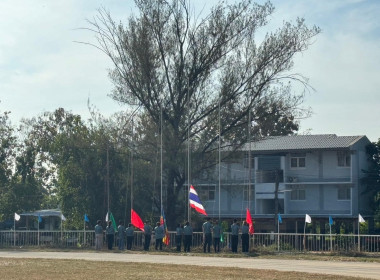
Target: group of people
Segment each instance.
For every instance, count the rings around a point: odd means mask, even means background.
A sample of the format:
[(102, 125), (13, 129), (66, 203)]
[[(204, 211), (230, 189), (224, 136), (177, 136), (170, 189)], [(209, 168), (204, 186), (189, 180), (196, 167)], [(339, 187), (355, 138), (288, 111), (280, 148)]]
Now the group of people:
[[(203, 240), (203, 251), (210, 253), (211, 245), (213, 245), (215, 254), (216, 253), (220, 252), (220, 245), (222, 233), (222, 229), (218, 221), (213, 224), (208, 217), (202, 226)], [(249, 226), (244, 220), (241, 227), (235, 218), (231, 227), (231, 249), (233, 253), (237, 253), (239, 231), (241, 232), (242, 248), (242, 252), (248, 252), (249, 248)], [(157, 222), (154, 229), (150, 225), (149, 221), (144, 224), (144, 250), (149, 251), (153, 229), (154, 230), (155, 242), (155, 250), (162, 250), (163, 240), (165, 236), (165, 231), (160, 222)], [(189, 252), (192, 245), (192, 240), (193, 230), (189, 222), (186, 222), (184, 226), (181, 224), (177, 224), (175, 240), (177, 252), (181, 252), (182, 242), (184, 247), (184, 252)], [(126, 229), (122, 221), (120, 221), (116, 232), (118, 239), (118, 250), (124, 250), (125, 238), (126, 236), (126, 242), (127, 250), (131, 250), (134, 236), (134, 228), (132, 224), (128, 224)], [(101, 250), (103, 242), (103, 228), (99, 219), (95, 228), (95, 246), (96, 250)], [(115, 230), (111, 221), (109, 221), (105, 230), (108, 249), (112, 251), (115, 235)]]
[[(131, 250), (133, 242), (134, 236), (134, 229), (133, 225), (129, 223), (126, 229), (122, 221), (120, 221), (117, 229), (118, 245), (118, 250), (124, 250), (125, 242), (125, 238), (126, 240), (127, 250)], [(103, 240), (103, 228), (101, 225), (101, 220), (98, 220), (95, 229), (95, 250), (102, 250)], [(107, 226), (105, 231), (106, 235), (107, 245), (109, 250), (112, 250), (114, 242), (115, 234), (115, 230), (113, 226), (111, 221), (108, 221)]]

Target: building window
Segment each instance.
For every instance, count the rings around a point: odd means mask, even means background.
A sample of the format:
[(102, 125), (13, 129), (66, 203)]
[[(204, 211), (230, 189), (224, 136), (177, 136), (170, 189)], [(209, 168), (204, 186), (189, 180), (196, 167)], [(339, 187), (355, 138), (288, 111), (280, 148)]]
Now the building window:
[(291, 168), (305, 168), (306, 166), (306, 154), (291, 154), (290, 162)]
[(201, 186), (198, 191), (199, 196), (201, 201), (214, 201), (215, 199), (215, 186)]
[(338, 200), (350, 200), (351, 198), (351, 188), (347, 186), (339, 186), (338, 189)]
[(351, 156), (349, 152), (343, 151), (338, 151), (337, 154), (337, 158), (338, 166), (341, 167), (350, 167), (351, 165)]
[(291, 200), (305, 200), (305, 189), (297, 188), (299, 189), (292, 189), (291, 194)]

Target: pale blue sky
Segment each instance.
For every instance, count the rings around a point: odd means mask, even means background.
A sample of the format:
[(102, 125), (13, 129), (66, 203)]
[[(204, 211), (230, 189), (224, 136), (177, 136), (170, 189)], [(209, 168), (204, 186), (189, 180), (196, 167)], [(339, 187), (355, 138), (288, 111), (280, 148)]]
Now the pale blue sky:
[[(12, 121), (15, 125), (22, 117), (30, 117), (61, 107), (88, 118), (87, 98), (106, 116), (123, 109), (107, 96), (113, 88), (107, 76), (107, 69), (112, 66), (107, 58), (99, 51), (91, 47), (74, 43), (74, 41), (93, 41), (93, 34), (77, 28), (88, 26), (85, 19), (90, 19), (97, 14), (97, 9), (102, 6), (110, 10), (115, 19), (126, 20), (134, 7), (132, 0), (111, 0), (107, 1), (95, 0), (0, 0), (0, 111), (11, 111)], [(301, 133), (308, 130), (314, 134), (334, 133), (340, 135), (367, 135), (371, 141), (376, 141), (380, 136), (380, 111), (379, 107), (380, 71), (380, 0), (279, 0), (272, 2), (276, 8), (268, 29), (278, 27), (283, 21), (294, 20), (298, 17), (305, 17), (307, 24), (321, 26), (322, 32), (314, 41), (308, 51), (296, 57), (296, 64), (293, 72), (300, 73), (308, 77), (311, 85), (315, 88), (315, 92), (307, 93), (305, 106), (311, 106), (314, 112), (312, 117), (301, 122)], [(190, 1), (198, 8), (205, 6), (201, 0)], [(208, 6), (217, 1), (207, 1)]]

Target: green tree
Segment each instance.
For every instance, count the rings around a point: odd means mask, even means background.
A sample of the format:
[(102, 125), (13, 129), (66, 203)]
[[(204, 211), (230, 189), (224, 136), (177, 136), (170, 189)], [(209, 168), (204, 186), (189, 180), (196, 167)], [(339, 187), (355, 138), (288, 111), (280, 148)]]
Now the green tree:
[(370, 164), (368, 170), (363, 170), (365, 177), (362, 178), (361, 181), (366, 187), (365, 191), (371, 199), (370, 206), (373, 212), (374, 218), (377, 223), (380, 223), (380, 138), (378, 142), (372, 143), (368, 145), (366, 149), (368, 157)]
[[(164, 162), (166, 193), (166, 211), (169, 223), (173, 226), (176, 217), (181, 216), (184, 208), (179, 196), (187, 176), (184, 158), (189, 128), (193, 158), (196, 164), (192, 164), (192, 173), (196, 174), (205, 166), (202, 162), (211, 160), (217, 146), (218, 136), (218, 114), (220, 106), (222, 140), (235, 148), (247, 141), (247, 137), (241, 137), (248, 125), (248, 115), (250, 111), (257, 123), (265, 123), (270, 117), (277, 123), (274, 127), (281, 134), (291, 133), (297, 128), (295, 120), (299, 108), (293, 99), (284, 99), (281, 89), (288, 86), (282, 84), (286, 81), (298, 81), (307, 87), (307, 81), (302, 76), (290, 74), (295, 55), (306, 50), (312, 38), (320, 32), (319, 28), (306, 26), (303, 19), (298, 19), (294, 24), (286, 23), (279, 29), (266, 35), (262, 41), (255, 38), (256, 32), (266, 24), (275, 9), (270, 2), (261, 5), (253, 3), (249, 0), (242, 0), (229, 6), (221, 2), (212, 8), (210, 13), (201, 18), (193, 15), (189, 2), (182, 0), (163, 1), (159, 0), (135, 0), (140, 15), (131, 17), (126, 25), (116, 23), (107, 11), (101, 10), (97, 18), (90, 24), (98, 39), (97, 47), (103, 51), (113, 62), (115, 69), (109, 73), (115, 87), (112, 96), (116, 101), (130, 105), (138, 103), (141, 107), (140, 117), (155, 125), (157, 132), (160, 125), (162, 109)], [(260, 104), (265, 104), (269, 110), (260, 113)], [(281, 107), (285, 109), (279, 115), (277, 109)], [(282, 100), (283, 106), (277, 103)]]

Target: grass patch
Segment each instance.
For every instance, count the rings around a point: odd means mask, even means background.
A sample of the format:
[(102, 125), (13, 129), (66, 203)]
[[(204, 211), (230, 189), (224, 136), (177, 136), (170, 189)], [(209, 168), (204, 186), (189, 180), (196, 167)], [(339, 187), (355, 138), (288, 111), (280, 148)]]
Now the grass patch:
[(308, 274), (297, 272), (283, 272), (268, 270), (263, 270), (232, 268), (210, 267), (202, 267), (175, 265), (149, 264), (143, 263), (94, 262), (81, 260), (60, 260), (38, 259), (12, 259), (0, 258), (0, 273), (6, 280), (20, 280), (49, 279), (62, 280), (60, 279), (80, 280), (89, 279), (93, 280), (116, 279), (163, 279), (167, 280), (190, 279), (257, 279), (269, 280), (274, 279), (282, 279), (286, 280), (297, 279), (322, 279), (326, 280), (341, 279), (356, 279), (358, 278), (339, 276), (316, 274)]

